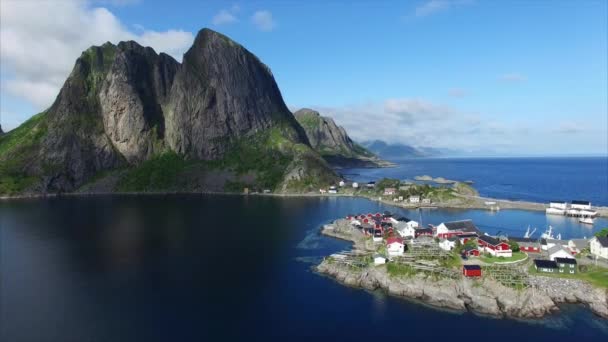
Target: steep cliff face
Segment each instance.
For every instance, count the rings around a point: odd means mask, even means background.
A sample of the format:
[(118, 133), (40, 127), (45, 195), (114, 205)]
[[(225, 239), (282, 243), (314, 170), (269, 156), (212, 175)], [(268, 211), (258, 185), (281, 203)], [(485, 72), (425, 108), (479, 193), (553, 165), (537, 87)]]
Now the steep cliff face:
[(337, 125), (332, 118), (321, 116), (319, 112), (306, 108), (295, 111), (294, 115), (297, 120), (304, 129), (312, 147), (318, 152), (332, 165), (338, 167), (374, 167), (385, 166), (383, 161), (379, 159), (372, 153), (355, 142), (349, 137), (346, 131), (343, 127)]
[(203, 159), (214, 159), (222, 155), (229, 146), (228, 141), (268, 129), (273, 126), (284, 124), (287, 128), (285, 132), (293, 142), (308, 143), (304, 133), (298, 126), (284, 103), (277, 85), (268, 67), (263, 64), (251, 53), (243, 47), (226, 37), (210, 30), (204, 29), (197, 36), (192, 47), (186, 52), (182, 66), (176, 75), (166, 119), (167, 125), (167, 142), (176, 152)]
[[(0, 193), (73, 191), (92, 179), (117, 169), (153, 169), (155, 174), (147, 183), (132, 179), (130, 184), (147, 184), (143, 190), (164, 190), (156, 188), (159, 178), (166, 187), (188, 191), (190, 184), (185, 182), (178, 188), (172, 187), (174, 182), (189, 177), (201, 177), (210, 167), (200, 165), (194, 176), (192, 170), (177, 170), (174, 162), (171, 166), (170, 177), (163, 173), (163, 160), (181, 160), (183, 168), (191, 168), (193, 161), (215, 161), (212, 167), (225, 169), (232, 177), (221, 176), (241, 185), (242, 175), (255, 170), (246, 178), (254, 184), (263, 179), (262, 185), (287, 190), (291, 184), (314, 183), (309, 175), (322, 176), (314, 178), (329, 182), (337, 176), (311, 148), (305, 133), (285, 105), (270, 70), (245, 48), (217, 32), (204, 29), (199, 32), (191, 49), (185, 55), (182, 65), (169, 56), (131, 41), (92, 47), (82, 53), (52, 106), (23, 125), (0, 138)], [(156, 157), (171, 154), (168, 159)], [(152, 167), (150, 161), (161, 164)], [(135, 172), (133, 177), (143, 174)]]

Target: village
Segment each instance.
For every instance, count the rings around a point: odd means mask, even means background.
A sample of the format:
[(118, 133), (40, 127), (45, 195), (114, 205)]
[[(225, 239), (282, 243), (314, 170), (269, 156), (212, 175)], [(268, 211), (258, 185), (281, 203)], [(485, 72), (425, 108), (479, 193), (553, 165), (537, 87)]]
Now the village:
[[(355, 286), (371, 281), (363, 278), (373, 275), (382, 287), (406, 286), (409, 279), (425, 279), (425, 292), (435, 283), (448, 280), (447, 284), (458, 282), (465, 284), (462, 288), (491, 287), (496, 293), (496, 302), (513, 300), (504, 298), (507, 289), (516, 291), (518, 312), (507, 314), (517, 317), (540, 317), (554, 309), (548, 309), (542, 314), (537, 313), (531, 298), (542, 296), (552, 299), (555, 305), (563, 301), (587, 303), (591, 308), (600, 304), (601, 309), (593, 310), (603, 317), (608, 317), (608, 305), (605, 300), (608, 282), (608, 234), (587, 239), (570, 239), (564, 240), (554, 237), (551, 227), (539, 237), (533, 239), (529, 231), (522, 237), (492, 236), (480, 230), (472, 220), (446, 222), (422, 227), (417, 221), (387, 212), (379, 213), (352, 214), (323, 226), (322, 234), (354, 242), (353, 249), (329, 255), (317, 269), (322, 273), (333, 275), (349, 285)], [(599, 297), (587, 298), (585, 293), (599, 293)], [(459, 298), (463, 296), (459, 291), (452, 295)], [(445, 299), (437, 306), (446, 306)], [(425, 295), (426, 300), (432, 301), (429, 295)], [(498, 292), (497, 287), (505, 288)]]

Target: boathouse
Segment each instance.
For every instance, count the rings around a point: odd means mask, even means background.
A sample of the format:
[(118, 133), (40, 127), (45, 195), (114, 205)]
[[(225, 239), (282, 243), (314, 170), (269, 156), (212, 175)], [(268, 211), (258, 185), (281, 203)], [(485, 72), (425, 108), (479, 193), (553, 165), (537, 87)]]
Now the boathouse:
[(556, 273), (558, 269), (558, 265), (555, 261), (547, 260), (537, 259), (535, 260), (534, 261), (534, 265), (535, 269), (539, 272), (550, 273)]
[(591, 202), (587, 201), (573, 200), (571, 203), (571, 209), (582, 210), (591, 210)]
[(568, 258), (561, 258), (557, 257), (554, 261), (558, 264), (559, 273), (567, 273), (572, 274), (576, 273), (577, 266), (577, 262), (576, 259)]
[(463, 275), (466, 277), (481, 277), (482, 275), (482, 271), (480, 266), (478, 265), (463, 265)]
[(481, 233), (479, 229), (475, 226), (472, 220), (463, 220), (459, 221), (455, 221), (442, 223), (437, 227), (436, 236), (440, 238), (448, 238), (454, 236), (465, 235), (469, 235), (473, 234), (480, 235)]
[(420, 229), (415, 229), (415, 236), (413, 237), (417, 238), (421, 236), (425, 236), (432, 237), (433, 235), (433, 230), (430, 228), (418, 228)]
[(486, 235), (482, 235), (478, 237), (478, 241), (479, 247), (493, 256), (500, 257), (512, 257), (512, 251), (508, 243)]

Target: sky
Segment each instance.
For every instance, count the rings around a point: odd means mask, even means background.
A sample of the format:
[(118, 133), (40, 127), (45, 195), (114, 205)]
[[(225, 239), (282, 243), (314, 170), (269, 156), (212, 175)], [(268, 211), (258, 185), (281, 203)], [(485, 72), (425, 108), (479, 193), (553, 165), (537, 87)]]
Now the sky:
[(107, 41), (134, 40), (175, 57), (179, 62), (199, 30), (206, 27), (224, 33), (247, 48), (269, 66), (290, 109), (312, 108), (334, 118), (357, 141), (378, 139), (393, 143), (455, 149), (472, 154), (507, 155), (608, 155), (608, 0), (565, 1), (557, 0), (521, 1), (517, 0), (321, 1), (234, 1), (70, 0), (1, 0), (0, 5), (0, 123), (5, 131), (14, 128), (32, 116), (50, 106), (81, 52), (92, 45), (100, 45)]

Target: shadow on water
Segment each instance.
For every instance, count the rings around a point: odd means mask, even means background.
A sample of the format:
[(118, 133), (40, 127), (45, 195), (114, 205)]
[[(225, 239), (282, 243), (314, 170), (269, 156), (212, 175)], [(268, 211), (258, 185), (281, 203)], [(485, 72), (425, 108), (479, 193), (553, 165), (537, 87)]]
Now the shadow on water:
[[(377, 293), (348, 288), (310, 271), (311, 267), (328, 254), (349, 248), (350, 243), (320, 236), (319, 226), (349, 213), (393, 210), (416, 219), (417, 212), (399, 210), (363, 199), (349, 198), (285, 198), (226, 196), (174, 195), (133, 197), (109, 196), (0, 202), (0, 286), (0, 341), (79, 341), (259, 340), (367, 340), (375, 338), (402, 338), (405, 330), (411, 336), (468, 338), (471, 334), (462, 330), (462, 326), (483, 326), (493, 333), (497, 341), (524, 336), (531, 338), (598, 338), (606, 333), (606, 322), (597, 319), (587, 310), (574, 306), (561, 316), (552, 317), (537, 324), (482, 318), (469, 314), (449, 314)], [(432, 223), (470, 217), (488, 230), (506, 227), (523, 233), (528, 224), (547, 222), (545, 217), (522, 211), (501, 212), (492, 216), (482, 211), (454, 211), (434, 210), (423, 213), (425, 222)], [(563, 326), (559, 331), (546, 327)]]

